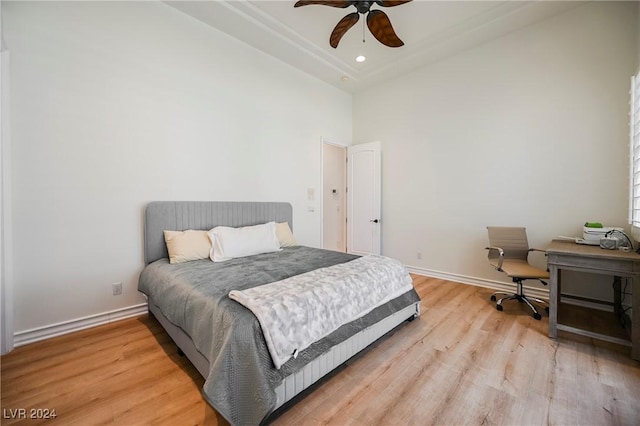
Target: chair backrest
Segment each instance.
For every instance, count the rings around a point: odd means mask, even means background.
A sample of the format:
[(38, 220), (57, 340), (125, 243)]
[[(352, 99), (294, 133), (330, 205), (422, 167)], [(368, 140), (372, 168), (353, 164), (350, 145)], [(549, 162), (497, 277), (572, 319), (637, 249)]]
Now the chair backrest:
[[(527, 261), (529, 247), (525, 227), (496, 227), (490, 226), (487, 227), (490, 246), (503, 249), (505, 259), (523, 260)], [(490, 261), (497, 259), (499, 256), (495, 251), (490, 250), (488, 256)]]

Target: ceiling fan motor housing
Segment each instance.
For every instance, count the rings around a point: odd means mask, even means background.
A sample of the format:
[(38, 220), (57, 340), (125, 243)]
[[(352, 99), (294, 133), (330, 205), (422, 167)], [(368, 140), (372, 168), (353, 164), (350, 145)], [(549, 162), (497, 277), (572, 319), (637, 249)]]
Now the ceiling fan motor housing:
[(360, 14), (365, 14), (369, 12), (370, 8), (375, 2), (373, 1), (354, 1), (354, 5)]

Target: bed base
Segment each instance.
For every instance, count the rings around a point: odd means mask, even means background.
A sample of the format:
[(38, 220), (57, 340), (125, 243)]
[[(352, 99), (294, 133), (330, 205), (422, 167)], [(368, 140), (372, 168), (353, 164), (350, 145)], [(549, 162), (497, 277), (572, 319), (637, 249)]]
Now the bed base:
[[(277, 398), (275, 409), (279, 408), (323, 377), (338, 367), (371, 344), (406, 320), (412, 320), (420, 315), (420, 304), (416, 302), (370, 326), (337, 345), (305, 366), (297, 372), (288, 376), (284, 380), (275, 390)], [(201, 375), (205, 378), (209, 375), (209, 362), (196, 348), (189, 336), (181, 329), (170, 322), (161, 312), (151, 298), (148, 301), (149, 310), (160, 323), (179, 348), (191, 362)]]

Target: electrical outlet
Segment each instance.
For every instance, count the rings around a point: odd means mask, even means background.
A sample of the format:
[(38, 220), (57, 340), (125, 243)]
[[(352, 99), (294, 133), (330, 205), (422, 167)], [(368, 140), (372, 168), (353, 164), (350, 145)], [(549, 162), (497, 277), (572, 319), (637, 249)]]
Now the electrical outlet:
[(122, 282), (112, 283), (112, 291), (113, 295), (121, 295), (122, 293)]
[(422, 258), (422, 254), (421, 252), (417, 252), (416, 254), (416, 258), (419, 260), (423, 259)]

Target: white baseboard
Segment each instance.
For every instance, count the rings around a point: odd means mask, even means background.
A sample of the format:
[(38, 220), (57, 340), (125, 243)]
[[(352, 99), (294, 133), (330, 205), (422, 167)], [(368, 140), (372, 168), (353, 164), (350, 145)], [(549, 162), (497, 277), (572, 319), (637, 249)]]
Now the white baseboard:
[[(406, 266), (407, 270), (411, 273), (419, 275), (451, 281), (474, 286), (482, 287), (498, 291), (512, 292), (516, 291), (516, 283), (509, 283), (468, 276), (437, 271), (411, 266)], [(526, 286), (524, 286), (525, 293), (533, 297), (548, 300), (549, 298), (549, 293), (548, 289)]]
[(132, 317), (146, 314), (148, 310), (147, 303), (140, 304), (103, 313), (89, 316), (72, 320), (19, 332), (14, 334), (14, 346), (16, 347), (66, 334), (85, 329), (121, 320)]
[[(407, 270), (411, 273), (418, 275), (447, 280), (464, 284), (482, 287), (498, 291), (512, 292), (516, 291), (516, 283), (508, 283), (480, 278), (432, 270), (406, 265)], [(564, 303), (612, 312), (614, 308), (611, 306), (563, 297), (561, 302)], [(549, 290), (546, 288), (541, 288), (524, 286), (525, 294), (534, 297), (546, 300), (549, 300)]]
[[(23, 331), (14, 334), (14, 346), (16, 347), (97, 326), (148, 313), (147, 302), (129, 307), (46, 326)], [(490, 289), (498, 291), (515, 292), (516, 288), (515, 283), (510, 283), (432, 270), (406, 265), (407, 270), (413, 274), (446, 280)], [(579, 300), (563, 298), (562, 302), (602, 310), (612, 311), (612, 307)], [(549, 300), (549, 289), (524, 286), (526, 294), (537, 298)]]

